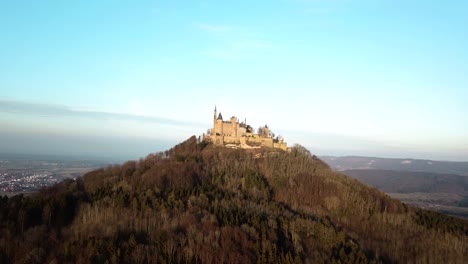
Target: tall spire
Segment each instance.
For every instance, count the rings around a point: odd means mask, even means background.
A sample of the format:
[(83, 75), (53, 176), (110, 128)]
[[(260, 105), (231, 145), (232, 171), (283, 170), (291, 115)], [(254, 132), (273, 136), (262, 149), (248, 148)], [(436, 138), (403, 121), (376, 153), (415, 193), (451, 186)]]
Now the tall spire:
[(215, 122), (217, 115), (217, 109), (215, 104), (214, 115), (213, 121), (214, 120)]

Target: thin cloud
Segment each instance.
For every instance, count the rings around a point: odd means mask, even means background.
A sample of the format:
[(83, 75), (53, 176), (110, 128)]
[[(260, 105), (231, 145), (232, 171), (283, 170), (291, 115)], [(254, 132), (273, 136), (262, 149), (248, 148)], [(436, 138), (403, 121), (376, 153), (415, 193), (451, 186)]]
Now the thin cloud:
[(132, 114), (94, 111), (77, 110), (66, 106), (49, 104), (44, 104), (7, 100), (0, 100), (0, 112), (6, 113), (21, 114), (40, 116), (67, 117), (88, 118), (102, 120), (115, 120), (136, 121), (150, 123), (174, 125), (182, 125), (203, 126), (204, 124), (196, 122), (177, 120), (152, 116), (145, 116)]
[(223, 25), (219, 25), (204, 23), (196, 23), (198, 29), (204, 32), (210, 33), (210, 36), (217, 41), (211, 42), (216, 44), (205, 49), (204, 54), (209, 57), (222, 60), (235, 60), (254, 56), (257, 52), (271, 47), (271, 45), (261, 40), (259, 35), (251, 30), (242, 29), (235, 27)]
[(217, 59), (226, 60), (233, 60), (237, 59), (241, 57), (241, 55), (237, 53), (232, 50), (227, 50), (213, 49), (209, 49), (206, 51), (206, 55), (213, 58)]
[(225, 42), (222, 47), (212, 48), (207, 49), (206, 55), (213, 58), (224, 60), (235, 60), (245, 58), (252, 56), (252, 52), (255, 52), (260, 50), (264, 50), (270, 48), (271, 46), (261, 42), (251, 41), (234, 41), (232, 42)]
[(289, 2), (296, 5), (300, 10), (303, 14), (310, 15), (328, 15), (336, 13), (341, 11), (352, 1), (348, 0), (286, 0)]
[(304, 11), (304, 13), (308, 14), (319, 15), (329, 14), (333, 12), (332, 11), (330, 8), (322, 8), (316, 7), (314, 8), (306, 8)]
[(271, 47), (271, 45), (262, 42), (256, 41), (233, 41), (235, 42), (231, 42), (230, 44), (233, 48), (241, 50), (253, 50), (266, 49)]
[(203, 23), (196, 23), (197, 27), (202, 30), (211, 33), (221, 33), (228, 32), (232, 30), (232, 27), (222, 25), (218, 25)]
[(152, 14), (160, 14), (161, 13), (161, 9), (157, 8), (151, 8), (150, 11)]

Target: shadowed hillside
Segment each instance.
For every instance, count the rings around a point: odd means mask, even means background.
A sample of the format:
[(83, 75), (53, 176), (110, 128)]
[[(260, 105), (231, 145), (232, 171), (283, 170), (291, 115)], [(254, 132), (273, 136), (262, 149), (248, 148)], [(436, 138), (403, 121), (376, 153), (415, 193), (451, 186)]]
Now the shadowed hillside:
[(263, 263), (371, 263), (388, 262), (461, 263), (468, 257), (467, 247), (468, 225), (466, 221), (419, 209), (409, 207), (351, 178), (335, 172), (301, 146), (295, 146), (290, 153), (280, 150), (265, 149), (249, 150), (218, 148), (193, 137), (167, 151), (149, 155), (144, 159), (93, 171), (75, 180), (67, 180), (30, 197), (16, 196), (11, 198), (3, 197), (0, 201), (0, 263)]

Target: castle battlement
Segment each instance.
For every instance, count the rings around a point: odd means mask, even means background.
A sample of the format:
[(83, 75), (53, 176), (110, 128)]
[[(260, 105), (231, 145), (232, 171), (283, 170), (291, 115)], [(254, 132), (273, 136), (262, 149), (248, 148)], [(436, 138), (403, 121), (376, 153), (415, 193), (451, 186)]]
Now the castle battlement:
[(215, 106), (213, 120), (213, 127), (207, 131), (207, 135), (204, 135), (204, 139), (209, 141), (218, 146), (223, 146), (235, 148), (259, 148), (264, 147), (277, 148), (287, 150), (287, 143), (281, 138), (274, 135), (267, 125), (258, 129), (257, 133), (255, 133), (253, 128), (246, 123), (246, 118), (243, 122), (239, 122), (238, 118), (234, 116), (231, 117), (229, 121), (224, 121), (221, 113), (218, 114)]

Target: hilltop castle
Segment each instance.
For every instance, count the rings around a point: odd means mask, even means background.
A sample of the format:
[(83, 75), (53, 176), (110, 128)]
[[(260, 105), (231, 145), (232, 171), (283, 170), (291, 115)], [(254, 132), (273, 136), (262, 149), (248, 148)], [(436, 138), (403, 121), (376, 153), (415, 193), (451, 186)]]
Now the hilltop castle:
[(213, 120), (213, 128), (209, 129), (207, 135), (204, 135), (204, 138), (216, 145), (237, 148), (237, 147), (244, 148), (257, 148), (264, 147), (277, 148), (287, 150), (287, 145), (282, 138), (276, 137), (276, 138), (267, 125), (260, 127), (256, 134), (251, 126), (247, 125), (246, 120), (240, 123), (236, 116), (231, 117), (229, 121), (224, 121), (221, 113), (218, 114), (215, 106)]

